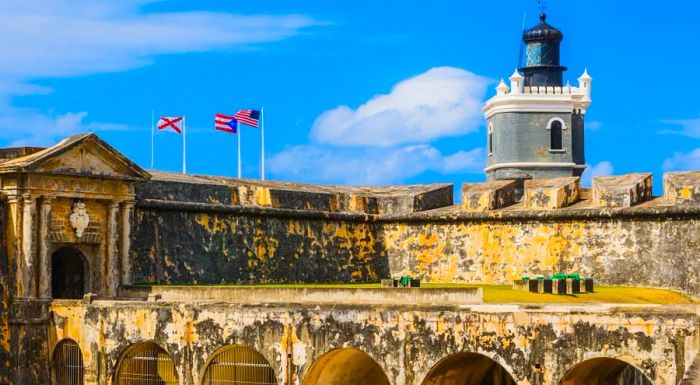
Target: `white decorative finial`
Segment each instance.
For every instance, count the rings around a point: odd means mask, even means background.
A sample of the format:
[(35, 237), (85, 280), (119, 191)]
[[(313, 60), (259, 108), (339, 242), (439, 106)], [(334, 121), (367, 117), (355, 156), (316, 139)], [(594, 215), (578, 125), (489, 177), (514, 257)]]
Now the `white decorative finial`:
[(498, 95), (503, 95), (508, 93), (509, 89), (509, 88), (505, 83), (502, 77), (500, 81), (500, 82), (496, 88), (497, 94)]
[(516, 69), (513, 74), (509, 79), (511, 83), (511, 93), (514, 94), (522, 94), (523, 88), (523, 83), (524, 77), (520, 74), (518, 70)]
[(590, 102), (591, 89), (592, 77), (588, 73), (586, 68), (583, 73), (579, 79), (579, 89), (584, 95), (582, 100), (585, 102)]
[(584, 69), (584, 73), (579, 78), (579, 80), (592, 80), (592, 77), (588, 74), (587, 69)]

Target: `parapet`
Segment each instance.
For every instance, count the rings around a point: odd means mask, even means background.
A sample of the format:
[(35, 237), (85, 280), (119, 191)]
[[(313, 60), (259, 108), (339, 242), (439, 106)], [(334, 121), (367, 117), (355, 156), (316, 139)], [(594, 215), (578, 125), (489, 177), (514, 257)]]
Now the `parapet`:
[(649, 173), (634, 173), (618, 176), (606, 176), (594, 177), (592, 182), (593, 198), (594, 204), (599, 207), (608, 208), (630, 207), (652, 198), (652, 175)]
[(517, 181), (505, 180), (498, 180), (481, 183), (464, 183), (462, 189), (462, 210), (472, 212), (479, 212), (499, 209), (511, 205), (515, 202), (517, 185)]
[(676, 205), (685, 205), (700, 204), (700, 171), (687, 171), (683, 172), (672, 172), (664, 174), (664, 189), (665, 195), (669, 203)]
[(164, 172), (153, 172), (152, 180), (141, 183), (136, 189), (137, 200), (143, 204), (151, 202), (191, 205), (226, 206), (252, 207), (333, 213), (378, 214), (407, 214), (453, 205), (453, 189), (451, 184), (408, 185), (398, 186), (382, 186), (376, 187), (315, 185), (229, 178), (199, 175), (188, 175)]
[(548, 210), (566, 207), (578, 201), (581, 191), (579, 177), (561, 177), (557, 178), (538, 180), (525, 180), (524, 204), (527, 209), (536, 210)]

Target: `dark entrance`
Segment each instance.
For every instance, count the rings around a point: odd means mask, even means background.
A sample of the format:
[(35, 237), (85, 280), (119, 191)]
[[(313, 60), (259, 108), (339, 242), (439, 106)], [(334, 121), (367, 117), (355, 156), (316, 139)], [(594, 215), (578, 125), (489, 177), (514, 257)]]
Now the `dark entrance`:
[(52, 256), (52, 297), (55, 299), (79, 299), (83, 298), (85, 291), (85, 264), (81, 253), (74, 249), (65, 247), (56, 251)]

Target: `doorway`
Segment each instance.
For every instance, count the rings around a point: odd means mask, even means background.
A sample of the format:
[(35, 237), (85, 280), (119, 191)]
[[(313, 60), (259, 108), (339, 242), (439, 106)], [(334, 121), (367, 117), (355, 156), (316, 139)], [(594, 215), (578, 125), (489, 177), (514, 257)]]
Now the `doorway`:
[(85, 276), (86, 268), (83, 256), (81, 252), (75, 249), (68, 247), (64, 247), (59, 249), (52, 254), (52, 297), (55, 299), (82, 299), (85, 293)]

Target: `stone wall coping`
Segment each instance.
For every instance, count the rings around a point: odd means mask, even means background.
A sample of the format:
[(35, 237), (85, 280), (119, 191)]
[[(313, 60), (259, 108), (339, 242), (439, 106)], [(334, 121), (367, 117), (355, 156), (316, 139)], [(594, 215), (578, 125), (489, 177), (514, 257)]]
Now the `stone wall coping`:
[(240, 286), (154, 285), (156, 286), (133, 286), (121, 288), (119, 297), (142, 300), (156, 297), (158, 301), (191, 301), (220, 302), (246, 304), (291, 304), (315, 304), (350, 305), (354, 304), (363, 305), (385, 305), (404, 304), (426, 306), (437, 306), (475, 304), (483, 302), (483, 289), (477, 287), (465, 288), (302, 288)]
[(342, 220), (360, 222), (448, 222), (471, 221), (506, 221), (523, 219), (532, 220), (605, 219), (623, 217), (642, 217), (649, 218), (669, 216), (700, 216), (700, 205), (669, 205), (663, 197), (656, 197), (638, 206), (623, 208), (602, 208), (590, 205), (590, 201), (586, 200), (565, 208), (549, 210), (529, 210), (518, 204), (501, 209), (482, 212), (470, 212), (462, 211), (460, 204), (428, 211), (403, 214), (370, 214), (347, 212), (324, 212), (273, 208), (269, 207), (198, 203), (162, 200), (148, 199), (137, 202), (136, 207), (140, 209), (155, 209), (179, 211), (212, 212), (227, 214), (256, 215), (287, 218), (308, 219)]
[[(670, 317), (688, 317), (695, 318), (700, 317), (700, 305), (694, 304), (684, 305), (599, 303), (577, 304), (508, 303), (500, 304), (470, 303), (457, 303), (453, 302), (439, 303), (416, 303), (391, 301), (384, 303), (348, 300), (334, 303), (328, 302), (297, 301), (285, 302), (281, 300), (266, 302), (256, 301), (256, 297), (224, 298), (206, 300), (179, 300), (164, 298), (154, 301), (147, 302), (140, 298), (99, 299), (87, 304), (79, 300), (55, 300), (48, 306), (85, 307), (91, 306), (112, 308), (117, 307), (160, 308), (184, 305), (196, 307), (204, 306), (247, 307), (259, 307), (285, 309), (291, 308), (295, 309), (307, 307), (327, 307), (349, 309), (365, 309), (367, 305), (377, 306), (381, 305), (380, 309), (386, 309), (404, 311), (466, 311), (474, 313), (499, 314), (517, 313), (534, 314), (563, 314), (576, 315), (605, 314), (610, 315), (621, 314), (638, 316), (642, 319), (656, 318), (665, 316)], [(393, 289), (403, 291), (408, 290), (456, 290), (454, 289), (417, 289)], [(380, 292), (391, 289), (377, 289), (360, 289)], [(238, 288), (253, 292), (261, 288)], [(289, 290), (304, 290), (302, 289), (285, 289)]]

